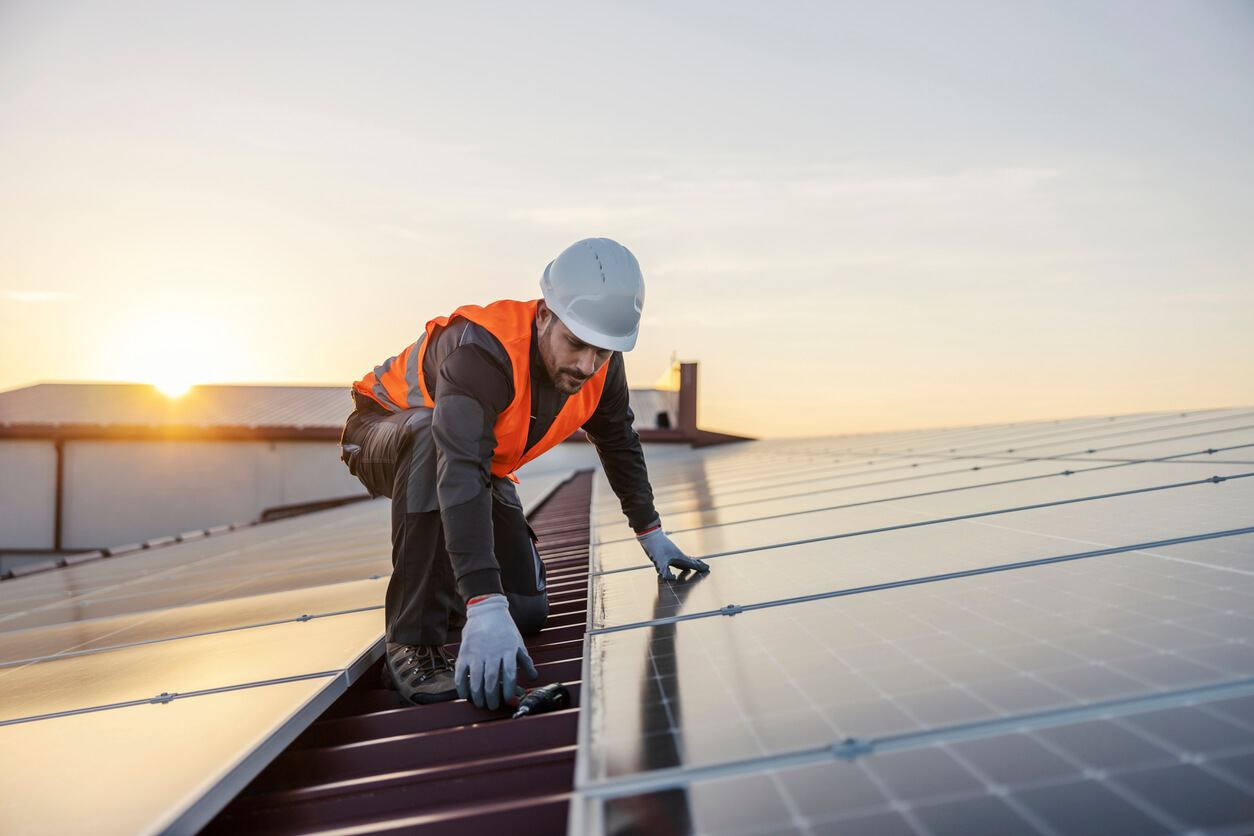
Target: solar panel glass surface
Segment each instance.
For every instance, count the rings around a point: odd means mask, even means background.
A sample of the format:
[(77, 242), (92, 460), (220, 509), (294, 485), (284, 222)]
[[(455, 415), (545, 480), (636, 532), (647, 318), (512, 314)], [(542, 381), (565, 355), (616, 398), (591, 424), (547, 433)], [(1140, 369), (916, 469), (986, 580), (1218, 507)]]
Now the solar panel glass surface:
[[(587, 676), (592, 697), (579, 753), (580, 825), (615, 833), (665, 821), (677, 832), (1078, 832), (1092, 825), (1166, 832), (1254, 825), (1250, 697), (1254, 690), (1254, 478), (1239, 456), (1225, 462), (1209, 450), (1213, 439), (1242, 452), (1254, 443), (1254, 413), (1245, 409), (742, 445), (670, 460), (651, 473), (665, 527), (687, 552), (710, 558), (710, 574), (660, 582), (625, 528), (603, 480), (594, 506), (595, 556)], [(1124, 754), (1116, 766), (1090, 763)]]
[(313, 618), (360, 609), (379, 609), (386, 588), (387, 578), (316, 586), (309, 588), (145, 612), (115, 617), (63, 623), (42, 629), (0, 633), (0, 665), (5, 666), (52, 655), (85, 653), (125, 645), (166, 640), (306, 618)]
[(181, 693), (239, 686), (322, 672), (343, 670), (350, 661), (365, 655), (376, 642), (380, 626), (380, 614), (374, 610), (297, 622), (257, 627), (106, 650), (91, 654), (49, 660), (0, 669), (0, 722), (150, 699), (165, 693)]
[[(701, 557), (715, 557), (826, 542), (829, 555), (839, 556), (841, 547), (855, 538), (870, 537), (894, 553), (917, 554), (920, 548), (935, 548), (936, 553), (986, 552), (994, 563), (1004, 563), (1036, 557), (1123, 546), (1241, 528), (1253, 522), (1249, 510), (1254, 504), (1254, 477), (1217, 483), (1194, 484), (1171, 489), (1103, 497), (1081, 502), (1035, 507), (1000, 504), (994, 495), (983, 513), (968, 505), (965, 514), (929, 514), (894, 502), (680, 532), (671, 537), (685, 552)], [(595, 548), (594, 571), (609, 572), (647, 567), (637, 542), (618, 541)], [(929, 574), (952, 570), (932, 559)]]
[[(778, 754), (819, 741), (910, 732), (1138, 695), (1254, 678), (1254, 647), (1248, 645), (1250, 618), (1206, 604), (1208, 594), (1217, 590), (1243, 597), (1247, 614), (1254, 611), (1254, 574), (1213, 569), (1138, 554), (1098, 558), (982, 576), (601, 634), (592, 638), (593, 678), (602, 684), (593, 706), (590, 745), (605, 756), (591, 774), (603, 778), (653, 768), (714, 764), (724, 760)], [(647, 753), (650, 739), (682, 738), (671, 763)], [(1158, 608), (1164, 586), (1174, 590), (1173, 607)]]
[(594, 803), (595, 815), (608, 832), (631, 832), (659, 820), (675, 826), (670, 833), (769, 833), (804, 832), (842, 834), (1094, 833), (1213, 832), (1225, 827), (1237, 832), (1248, 823), (1254, 804), (1254, 732), (1249, 723), (1254, 704), (1246, 698), (1213, 700), (1177, 708), (1129, 713), (1114, 719), (1093, 719), (944, 742), (873, 751), (851, 761), (817, 756), (811, 764), (712, 778), (697, 777), (682, 787), (612, 797)]
[[(334, 677), (319, 678), (133, 706), (0, 727), (0, 783), (5, 789), (3, 828), (6, 832), (28, 834), (144, 834), (164, 832), (232, 773), (233, 768), (250, 757), (288, 719), (314, 703)], [(245, 781), (241, 778), (233, 787), (238, 791)]]

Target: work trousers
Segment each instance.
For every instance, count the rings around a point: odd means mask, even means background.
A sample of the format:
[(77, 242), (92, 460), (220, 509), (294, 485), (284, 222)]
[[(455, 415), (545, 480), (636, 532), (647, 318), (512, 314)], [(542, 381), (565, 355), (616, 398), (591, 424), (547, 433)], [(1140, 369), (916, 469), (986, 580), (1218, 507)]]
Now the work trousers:
[[(465, 605), (456, 591), (456, 579), (445, 541), (436, 488), (436, 457), (431, 423), (433, 409), (419, 408), (392, 414), (365, 402), (364, 396), (354, 393), (359, 406), (347, 420), (341, 442), (344, 462), (373, 496), (387, 496), (392, 501), (392, 573), (386, 594), (385, 615), (387, 641), (413, 645), (444, 645), (450, 625), (460, 627), (465, 617)], [(544, 568), (512, 482), (493, 475), (491, 521), (495, 554), (512, 618), (523, 635), (535, 634), (543, 627), (549, 613)]]

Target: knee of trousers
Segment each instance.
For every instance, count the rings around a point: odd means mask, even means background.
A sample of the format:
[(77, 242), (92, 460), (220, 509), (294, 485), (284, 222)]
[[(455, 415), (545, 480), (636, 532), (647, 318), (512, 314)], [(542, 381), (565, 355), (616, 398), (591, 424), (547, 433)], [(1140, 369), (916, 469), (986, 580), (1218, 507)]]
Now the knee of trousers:
[(536, 634), (545, 626), (549, 610), (549, 604), (546, 593), (542, 592), (536, 595), (525, 596), (506, 592), (506, 596), (509, 602), (510, 613), (521, 635), (527, 636)]

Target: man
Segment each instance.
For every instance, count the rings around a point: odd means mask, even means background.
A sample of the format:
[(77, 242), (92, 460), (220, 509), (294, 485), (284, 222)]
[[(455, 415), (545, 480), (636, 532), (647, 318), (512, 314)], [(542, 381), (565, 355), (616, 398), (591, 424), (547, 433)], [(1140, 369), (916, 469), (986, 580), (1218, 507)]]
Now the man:
[[(633, 428), (622, 354), (635, 346), (644, 296), (643, 280), (637, 260), (628, 250), (610, 239), (585, 239), (564, 250), (543, 272), (541, 300), (461, 307), (450, 316), (431, 320), (417, 341), (353, 385), (354, 411), (347, 421), (341, 443), (343, 460), (370, 492), (392, 498), (392, 574), (385, 601), (387, 644), (383, 681), (413, 703), (426, 704), (461, 697), (493, 709), (517, 696), (517, 665), (534, 679), (537, 674), (520, 636), (540, 631), (548, 615), (545, 573), (511, 479), (514, 471), (582, 427), (596, 447), (611, 485), (644, 550), (662, 578), (673, 578), (671, 567), (707, 572), (704, 562), (685, 556), (661, 530), (639, 440)], [(443, 648), (450, 624), (465, 619), (456, 667)]]

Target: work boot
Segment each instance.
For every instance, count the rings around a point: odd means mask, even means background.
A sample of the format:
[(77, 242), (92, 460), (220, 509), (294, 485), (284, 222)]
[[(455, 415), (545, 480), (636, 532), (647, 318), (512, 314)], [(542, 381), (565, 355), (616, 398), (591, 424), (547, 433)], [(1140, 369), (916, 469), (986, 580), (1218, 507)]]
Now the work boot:
[(401, 696), (412, 703), (420, 705), (454, 700), (457, 696), (454, 674), (454, 661), (445, 651), (442, 645), (415, 646), (389, 642), (386, 646), (386, 652), (382, 673), (383, 686), (398, 691)]

